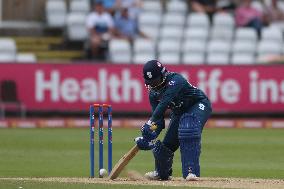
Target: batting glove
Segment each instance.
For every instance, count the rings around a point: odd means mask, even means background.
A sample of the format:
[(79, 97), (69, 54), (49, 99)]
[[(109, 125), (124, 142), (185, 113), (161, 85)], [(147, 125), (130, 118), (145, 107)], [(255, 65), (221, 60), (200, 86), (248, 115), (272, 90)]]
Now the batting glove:
[(150, 150), (154, 148), (155, 140), (149, 141), (148, 141), (142, 137), (138, 137), (134, 139), (137, 145), (140, 150), (146, 150), (144, 151), (149, 150)]
[(150, 120), (142, 126), (140, 130), (141, 130), (142, 137), (148, 141), (151, 141), (157, 138), (158, 136), (158, 134), (154, 131), (157, 129), (157, 125), (153, 122), (151, 122)]

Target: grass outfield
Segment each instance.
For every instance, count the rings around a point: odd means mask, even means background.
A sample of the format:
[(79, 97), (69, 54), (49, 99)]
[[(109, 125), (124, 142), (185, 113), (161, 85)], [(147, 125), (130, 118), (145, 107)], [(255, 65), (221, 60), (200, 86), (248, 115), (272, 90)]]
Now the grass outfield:
[[(0, 177), (89, 177), (89, 133), (88, 129), (0, 129)], [(234, 177), (257, 178), (273, 178), (284, 179), (284, 130), (278, 129), (205, 129), (203, 135), (203, 146), (201, 160), (201, 168), (202, 176), (209, 177)], [(113, 162), (116, 163), (120, 157), (130, 149), (133, 145), (133, 138), (139, 135), (139, 129), (114, 129), (113, 134)], [(151, 153), (141, 151), (130, 163), (127, 168), (129, 170), (136, 170), (142, 174), (152, 169), (154, 165)], [(174, 168), (174, 176), (181, 177), (181, 166), (179, 152), (175, 155)], [(7, 181), (0, 181), (0, 188), (8, 188), (14, 184)], [(57, 188), (64, 188), (64, 184), (62, 184)], [(79, 188), (88, 188), (87, 185)], [(106, 152), (104, 157), (107, 158)], [(104, 164), (107, 165), (107, 160)]]

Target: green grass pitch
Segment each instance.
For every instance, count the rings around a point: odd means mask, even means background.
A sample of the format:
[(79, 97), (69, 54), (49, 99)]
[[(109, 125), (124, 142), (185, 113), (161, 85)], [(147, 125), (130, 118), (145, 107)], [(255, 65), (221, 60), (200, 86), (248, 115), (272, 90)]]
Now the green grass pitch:
[[(0, 129), (0, 177), (89, 177), (89, 129), (57, 129)], [(205, 129), (203, 133), (202, 143), (201, 170), (202, 176), (209, 177), (234, 177), (257, 178), (284, 178), (284, 130), (278, 129)], [(113, 134), (113, 165), (134, 145), (133, 139), (140, 134), (138, 129), (114, 129)], [(127, 170), (136, 170), (142, 174), (153, 169), (154, 161), (151, 152), (140, 151), (127, 167)], [(177, 151), (175, 156), (174, 165), (174, 176), (181, 177), (181, 167), (179, 151)], [(0, 181), (0, 188), (14, 188), (15, 185), (20, 186), (16, 182), (8, 181)], [(107, 168), (107, 139), (105, 136), (105, 159), (104, 164)], [(50, 187), (55, 188), (64, 188), (64, 184), (55, 184), (49, 183)], [(79, 188), (89, 188), (89, 185), (78, 184)], [(98, 173), (97, 168), (98, 162), (96, 150), (96, 174)], [(32, 185), (32, 183), (27, 182), (22, 184), (27, 186)], [(97, 185), (104, 189), (109, 187), (101, 185)], [(131, 186), (131, 188), (139, 188), (139, 186)], [(96, 139), (96, 148), (98, 147)], [(36, 188), (42, 188), (38, 186)]]

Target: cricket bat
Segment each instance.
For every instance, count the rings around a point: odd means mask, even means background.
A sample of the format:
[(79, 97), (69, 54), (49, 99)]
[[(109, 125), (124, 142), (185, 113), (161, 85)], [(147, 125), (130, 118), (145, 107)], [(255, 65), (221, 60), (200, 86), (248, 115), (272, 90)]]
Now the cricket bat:
[(108, 178), (112, 180), (116, 179), (124, 168), (137, 153), (139, 150), (138, 146), (136, 145), (130, 149), (117, 163), (112, 170)]
[[(139, 149), (137, 145), (137, 144), (129, 150), (118, 162), (114, 167), (111, 172), (108, 178), (112, 180), (116, 179), (124, 168), (137, 153), (138, 153)], [(157, 125), (152, 125), (151, 127), (151, 131), (152, 129), (153, 131), (157, 129)], [(138, 136), (137, 138), (139, 138)]]

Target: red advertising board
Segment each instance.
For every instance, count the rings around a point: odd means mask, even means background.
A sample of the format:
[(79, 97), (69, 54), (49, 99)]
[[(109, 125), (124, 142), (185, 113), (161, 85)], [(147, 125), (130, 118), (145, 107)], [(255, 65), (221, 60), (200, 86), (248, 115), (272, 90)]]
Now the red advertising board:
[[(113, 105), (114, 111), (119, 112), (142, 112), (150, 110), (147, 93), (142, 76), (142, 65), (136, 65), (91, 64), (83, 64), (0, 64), (0, 81), (5, 80), (14, 80), (17, 85), (18, 97), (26, 106), (28, 110), (39, 110), (48, 111), (52, 110), (63, 111), (87, 111), (90, 103), (108, 103)], [(167, 66), (168, 70), (182, 73), (194, 85), (202, 89), (208, 96), (212, 102), (214, 111), (217, 112), (284, 112), (284, 66), (277, 65), (255, 66), (196, 66), (182, 65), (174, 66)]]

